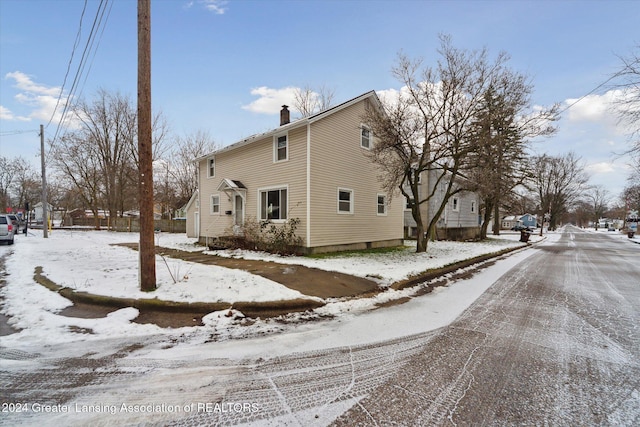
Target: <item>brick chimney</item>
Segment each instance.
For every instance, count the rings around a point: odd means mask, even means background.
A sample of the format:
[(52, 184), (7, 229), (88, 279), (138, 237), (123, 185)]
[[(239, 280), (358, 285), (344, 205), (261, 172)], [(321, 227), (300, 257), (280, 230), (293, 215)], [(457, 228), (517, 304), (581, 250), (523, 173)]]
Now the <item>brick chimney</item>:
[(280, 126), (286, 125), (286, 124), (290, 123), (290, 112), (287, 105), (283, 105), (281, 110), (280, 113)]

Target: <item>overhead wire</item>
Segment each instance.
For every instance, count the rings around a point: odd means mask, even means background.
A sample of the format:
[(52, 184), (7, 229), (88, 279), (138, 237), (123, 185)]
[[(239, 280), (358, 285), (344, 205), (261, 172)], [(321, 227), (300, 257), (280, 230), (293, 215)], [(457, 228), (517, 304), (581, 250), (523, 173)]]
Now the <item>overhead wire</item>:
[(82, 32), (82, 25), (87, 5), (87, 0), (85, 0), (83, 8), (81, 13), (79, 25), (75, 40), (67, 67), (62, 86), (55, 105), (54, 110), (45, 128), (48, 128), (56, 114), (58, 108), (63, 95), (67, 80), (75, 54), (77, 48), (81, 38)]
[[(92, 50), (94, 51), (93, 58), (95, 55), (99, 41), (94, 50), (95, 39), (102, 25), (102, 30), (100, 33), (100, 39), (104, 31), (108, 18), (103, 21), (105, 10), (109, 0), (101, 0), (86, 43), (72, 83), (71, 88), (68, 92), (61, 116), (55, 131), (54, 136), (51, 142), (51, 147), (54, 144), (65, 122), (71, 107), (72, 101), (76, 97), (76, 93), (78, 89), (78, 85), (84, 72), (86, 64)], [(85, 82), (87, 76), (85, 73)], [(84, 8), (83, 13), (84, 16)]]

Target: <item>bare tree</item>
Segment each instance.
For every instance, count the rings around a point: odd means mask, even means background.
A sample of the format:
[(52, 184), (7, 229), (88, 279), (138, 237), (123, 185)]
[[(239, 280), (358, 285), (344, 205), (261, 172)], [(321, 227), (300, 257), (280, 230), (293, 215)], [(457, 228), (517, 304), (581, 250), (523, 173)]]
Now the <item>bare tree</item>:
[(102, 208), (103, 180), (98, 159), (94, 152), (93, 146), (85, 141), (81, 136), (74, 133), (69, 133), (62, 136), (52, 153), (53, 163), (61, 175), (61, 180), (67, 183), (66, 188), (74, 188), (76, 194), (83, 202), (84, 206), (92, 211), (96, 222), (96, 229), (100, 228), (98, 212)]
[(527, 153), (527, 146), (531, 138), (551, 135), (556, 129), (551, 124), (557, 118), (558, 104), (546, 109), (537, 108), (532, 112), (530, 96), (534, 88), (524, 75), (508, 70), (504, 70), (484, 95), (483, 101), (474, 121), (475, 128), (473, 135), (475, 147), (469, 157), (471, 182), (475, 184), (473, 188), (481, 196), (484, 218), (481, 227), (481, 238), (486, 238), (487, 228), (493, 214), (493, 235), (500, 233), (500, 209), (513, 191), (525, 181), (529, 165)]
[[(425, 229), (432, 237), (437, 222), (451, 196), (466, 188), (462, 185), (456, 185), (456, 179), (463, 175), (469, 166), (467, 160), (473, 149), (473, 121), (487, 90), (500, 74), (508, 58), (505, 53), (500, 53), (494, 61), (489, 61), (487, 49), (471, 52), (453, 48), (449, 36), (441, 36), (440, 58), (436, 67), (423, 67), (422, 61), (409, 59), (406, 55), (400, 55), (398, 63), (393, 69), (393, 74), (404, 86), (394, 99), (383, 99), (383, 108), (368, 108), (363, 120), (376, 138), (370, 153), (373, 160), (381, 169), (380, 179), (389, 195), (399, 188), (411, 210), (417, 229), (417, 252), (426, 252), (428, 239), (425, 235)], [(421, 177), (424, 173), (430, 179), (427, 195), (420, 191)], [(437, 191), (438, 197), (434, 212), (427, 212), (430, 199), (434, 199)]]
[(14, 160), (15, 178), (12, 187), (12, 192), (15, 197), (13, 206), (21, 208), (27, 203), (32, 207), (41, 197), (41, 182), (39, 174), (35, 171), (34, 166), (21, 157), (19, 157)]
[(0, 156), (0, 212), (5, 212), (6, 208), (11, 206), (12, 204), (10, 196), (10, 189), (14, 182), (16, 174), (16, 170), (15, 163), (7, 157)]
[(585, 191), (584, 200), (589, 209), (590, 219), (596, 221), (600, 218), (602, 218), (609, 207), (610, 199), (607, 190), (602, 186), (592, 186)]
[(563, 156), (557, 157), (546, 155), (537, 156), (533, 159), (532, 186), (536, 191), (542, 215), (549, 214), (550, 229), (554, 229), (562, 221), (563, 215), (567, 213), (571, 205), (578, 200), (585, 191), (588, 179), (580, 159), (575, 153), (571, 152)]
[(300, 112), (302, 117), (308, 117), (318, 112), (323, 111), (331, 107), (334, 99), (335, 91), (323, 85), (316, 90), (307, 85), (302, 88), (297, 88), (294, 95), (294, 109)]
[(172, 161), (171, 164), (170, 173), (175, 183), (177, 200), (176, 207), (180, 207), (187, 203), (197, 188), (197, 179), (198, 167), (195, 159), (215, 151), (218, 147), (208, 132), (200, 130), (176, 139), (175, 149), (171, 157)]
[(636, 161), (640, 162), (640, 44), (635, 46), (635, 50), (627, 57), (619, 57), (622, 64), (620, 69), (613, 77), (615, 83), (615, 87), (622, 91), (622, 96), (618, 97), (616, 108), (621, 122), (627, 125), (631, 131), (632, 145), (629, 153), (636, 157)]
[[(138, 205), (137, 181), (138, 177), (137, 136), (137, 110), (129, 98), (118, 93), (110, 93), (105, 90), (99, 90), (93, 102), (79, 101), (73, 110), (78, 127), (62, 136), (52, 147), (54, 163), (68, 183), (77, 189), (79, 195), (96, 217), (99, 210), (108, 210), (110, 217), (115, 218), (127, 210), (136, 209)], [(154, 159), (158, 159), (162, 154), (168, 128), (162, 114), (157, 114), (153, 120)]]

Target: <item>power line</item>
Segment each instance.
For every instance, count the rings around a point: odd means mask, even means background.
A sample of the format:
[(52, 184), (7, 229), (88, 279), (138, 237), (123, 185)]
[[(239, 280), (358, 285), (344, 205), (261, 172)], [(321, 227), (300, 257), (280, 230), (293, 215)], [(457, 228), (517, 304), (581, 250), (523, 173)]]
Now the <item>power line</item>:
[(87, 0), (85, 0), (84, 4), (80, 18), (79, 26), (75, 41), (72, 50), (63, 82), (54, 110), (46, 126), (47, 128), (55, 116), (57, 110), (63, 95), (67, 80), (73, 60), (77, 48), (81, 38), (82, 28), (82, 24), (87, 4)]
[(598, 85), (593, 89), (573, 102), (563, 109), (558, 112), (558, 115), (560, 115), (578, 103), (604, 86), (612, 80), (617, 77), (622, 73), (619, 72), (614, 74), (606, 80)]
[[(103, 27), (100, 37), (102, 36), (108, 17), (103, 21), (104, 14), (109, 0), (101, 0), (93, 22), (91, 30), (86, 43), (73, 80), (71, 88), (68, 93), (64, 107), (53, 138), (54, 143), (58, 136), (69, 111), (72, 99), (73, 99), (78, 88), (78, 84), (84, 71), (88, 59), (90, 55), (91, 50), (94, 50), (94, 57), (97, 50), (97, 44), (95, 49), (93, 48), (96, 36), (101, 26)], [(85, 74), (85, 79), (88, 74)]]

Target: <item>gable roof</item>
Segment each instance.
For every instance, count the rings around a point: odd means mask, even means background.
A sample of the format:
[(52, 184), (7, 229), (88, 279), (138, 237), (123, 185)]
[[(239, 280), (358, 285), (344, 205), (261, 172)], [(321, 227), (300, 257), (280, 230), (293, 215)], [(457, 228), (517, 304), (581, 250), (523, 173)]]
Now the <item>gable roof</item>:
[(193, 161), (197, 162), (220, 153), (227, 152), (245, 146), (262, 139), (276, 134), (298, 128), (323, 119), (329, 116), (368, 98), (372, 98), (379, 106), (381, 103), (375, 91), (372, 90), (336, 106), (335, 106), (307, 117), (302, 118), (287, 124), (278, 127), (266, 132), (255, 134), (237, 142), (197, 158)]

